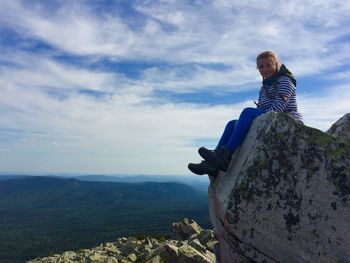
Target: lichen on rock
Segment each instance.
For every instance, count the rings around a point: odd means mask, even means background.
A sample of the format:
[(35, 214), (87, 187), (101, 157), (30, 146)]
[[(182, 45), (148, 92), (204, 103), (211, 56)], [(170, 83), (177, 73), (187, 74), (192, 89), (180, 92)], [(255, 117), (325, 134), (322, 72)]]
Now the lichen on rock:
[[(336, 131), (337, 136), (306, 126), (284, 113), (268, 113), (255, 119), (244, 142), (234, 155), (227, 173), (222, 172), (211, 182), (209, 193), (210, 214), (217, 233), (221, 249), (220, 254), (223, 262), (230, 262), (234, 257), (238, 262), (245, 260), (272, 262), (335, 262), (340, 258), (350, 259), (350, 240), (347, 236), (350, 230), (349, 218), (350, 214), (349, 204), (350, 186), (350, 144), (340, 137), (345, 137), (347, 129), (339, 125), (330, 130)], [(343, 116), (342, 125), (348, 125), (347, 119)]]

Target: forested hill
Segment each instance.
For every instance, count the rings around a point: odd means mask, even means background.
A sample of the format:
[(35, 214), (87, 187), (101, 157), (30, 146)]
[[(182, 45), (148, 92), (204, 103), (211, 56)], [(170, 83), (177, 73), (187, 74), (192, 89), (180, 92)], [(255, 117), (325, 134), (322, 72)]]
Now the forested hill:
[(187, 199), (189, 198), (194, 199), (202, 198), (202, 194), (185, 184), (173, 182), (164, 182), (160, 183), (154, 182), (129, 183), (109, 182), (98, 182), (82, 181), (75, 179), (66, 179), (51, 177), (32, 176), (28, 177), (24, 177), (12, 180), (10, 179), (0, 181), (0, 204), (17, 200), (22, 202), (24, 198), (27, 203), (34, 202), (31, 204), (35, 205), (35, 201), (55, 202), (56, 205), (60, 205), (64, 201), (73, 201), (89, 203), (99, 202), (101, 200), (114, 202), (132, 200), (139, 200), (147, 198), (148, 201), (155, 201), (159, 199), (176, 200)]
[(62, 251), (93, 246), (109, 240), (113, 240), (117, 237), (141, 234), (168, 234), (171, 223), (181, 220), (185, 217), (193, 218), (205, 227), (211, 228), (208, 212), (207, 196), (184, 184), (178, 183), (154, 183), (150, 182), (136, 183), (93, 182), (47, 177), (32, 176), (5, 180), (0, 180), (0, 243), (3, 247), (0, 251), (0, 262), (18, 262), (39, 256)]

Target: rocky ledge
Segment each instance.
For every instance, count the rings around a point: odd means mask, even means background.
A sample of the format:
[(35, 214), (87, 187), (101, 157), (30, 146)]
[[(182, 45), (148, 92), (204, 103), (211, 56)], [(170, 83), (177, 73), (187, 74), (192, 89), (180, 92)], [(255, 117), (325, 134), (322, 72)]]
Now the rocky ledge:
[(303, 262), (350, 262), (350, 148), (350, 114), (346, 114), (333, 125), (326, 133), (298, 122), (285, 113), (267, 113), (255, 119), (244, 142), (234, 155), (227, 173), (220, 172), (218, 176), (211, 179), (209, 194), (210, 215), (220, 243), (217, 256), (223, 262), (260, 262), (273, 263), (282, 262), (286, 263)]
[(119, 263), (173, 263), (177, 262), (182, 263), (209, 263), (216, 262), (214, 251), (214, 247), (217, 242), (213, 230), (203, 230), (194, 220), (184, 219), (183, 221), (172, 225), (172, 239), (166, 240), (162, 242), (156, 239), (147, 237), (141, 240), (133, 237), (124, 238), (126, 237), (119, 238), (114, 242), (104, 243), (97, 247), (88, 249), (81, 249), (78, 251), (67, 251), (62, 254), (56, 254), (52, 256), (43, 258), (37, 258), (27, 262), (30, 263)]

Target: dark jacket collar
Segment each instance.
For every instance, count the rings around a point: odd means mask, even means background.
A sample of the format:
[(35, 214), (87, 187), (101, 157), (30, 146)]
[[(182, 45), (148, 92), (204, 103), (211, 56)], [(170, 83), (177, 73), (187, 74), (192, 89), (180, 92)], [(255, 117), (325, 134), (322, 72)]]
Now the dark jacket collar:
[(272, 85), (282, 76), (287, 76), (293, 83), (295, 87), (297, 84), (297, 82), (295, 78), (291, 72), (282, 64), (278, 73), (275, 74), (271, 77), (263, 80), (263, 85), (271, 86)]

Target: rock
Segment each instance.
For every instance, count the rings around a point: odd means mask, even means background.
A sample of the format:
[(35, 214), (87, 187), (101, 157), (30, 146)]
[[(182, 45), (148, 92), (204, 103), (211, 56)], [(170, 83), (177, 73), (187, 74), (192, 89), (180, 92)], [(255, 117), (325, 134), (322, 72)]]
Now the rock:
[(95, 263), (102, 262), (106, 261), (108, 258), (108, 257), (102, 255), (96, 252), (88, 256), (88, 259), (93, 262)]
[(206, 251), (204, 255), (207, 260), (209, 260), (209, 262), (217, 262), (216, 257), (214, 253), (208, 250), (209, 251)]
[[(206, 263), (215, 263), (215, 256), (212, 252), (213, 250), (210, 246), (206, 247), (206, 244), (211, 244), (216, 241), (212, 230), (203, 230), (194, 220), (184, 219), (181, 223), (175, 224), (182, 236), (189, 236), (188, 240), (165, 240), (165, 242), (160, 243), (155, 239), (147, 237), (142, 240), (138, 240), (132, 237), (126, 238), (118, 238), (116, 242), (103, 243), (95, 248), (87, 249), (81, 249), (76, 253), (72, 251), (65, 252), (61, 255), (57, 253), (54, 257), (38, 258), (27, 262), (30, 263), (71, 263), (75, 262), (98, 263), (183, 263), (197, 263), (201, 262)], [(203, 245), (197, 237), (204, 241)]]
[(328, 129), (327, 133), (332, 135), (346, 142), (346, 143), (350, 143), (350, 113), (347, 113), (341, 118), (333, 124), (329, 130)]
[(190, 220), (186, 218), (181, 222), (177, 223), (173, 223), (172, 227), (172, 231), (171, 238), (177, 240), (185, 240), (191, 237), (191, 235), (195, 234), (199, 234), (202, 229), (194, 220)]
[[(244, 142), (233, 157), (227, 173), (220, 172), (216, 178), (211, 178), (209, 193), (210, 216), (219, 240), (219, 252), (222, 262), (338, 262), (350, 262), (350, 222), (350, 145), (316, 129), (305, 126), (283, 113), (267, 113), (255, 119)], [(349, 123), (348, 114), (345, 119), (331, 129), (330, 133), (345, 138), (348, 134), (345, 123)]]
[(178, 247), (177, 247), (173, 245), (168, 244), (164, 246), (164, 255), (163, 253), (162, 258), (164, 258), (164, 261), (168, 263), (176, 263), (179, 256), (179, 251)]
[(207, 245), (205, 244), (211, 240), (215, 240), (216, 239), (215, 234), (213, 230), (204, 230), (202, 231), (198, 234), (196, 238), (199, 240), (202, 245)]
[(142, 245), (142, 243), (138, 240), (135, 238), (129, 238), (123, 243), (121, 245), (119, 249), (120, 252), (125, 256), (135, 253), (136, 254), (138, 254), (138, 247)]
[(111, 247), (106, 247), (105, 250), (106, 252), (110, 252), (112, 254), (119, 254), (119, 252), (115, 246), (109, 246)]
[(163, 261), (159, 255), (158, 255), (153, 258), (145, 262), (146, 263), (164, 263), (164, 259)]
[(219, 242), (215, 240), (216, 241), (210, 241), (206, 243), (206, 246), (208, 250), (209, 251), (214, 253), (214, 249), (215, 245)]
[(69, 260), (74, 258), (76, 255), (76, 253), (72, 251), (67, 251), (62, 254), (62, 258), (65, 260)]
[(140, 262), (145, 262), (153, 257), (154, 253), (154, 252), (155, 251), (150, 248), (145, 247), (142, 251), (142, 252), (138, 258), (137, 261)]
[(108, 257), (105, 262), (108, 263), (118, 263), (118, 260), (116, 258), (112, 257)]
[(192, 240), (191, 240), (188, 244), (195, 249), (200, 252), (205, 254), (207, 250), (207, 248), (201, 244), (199, 240), (198, 239), (194, 239)]
[(214, 261), (211, 261), (207, 258), (201, 253), (194, 248), (186, 244), (185, 244), (178, 249), (179, 253), (178, 259), (174, 262), (189, 263), (210, 263)]
[(137, 256), (133, 253), (127, 256), (127, 257), (130, 261), (135, 262), (137, 260)]
[(153, 246), (153, 244), (150, 238), (149, 237), (145, 237), (147, 238), (143, 241), (144, 246), (148, 248), (152, 248)]

